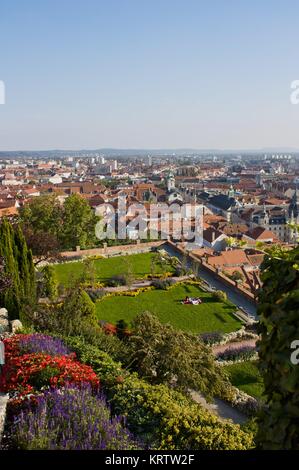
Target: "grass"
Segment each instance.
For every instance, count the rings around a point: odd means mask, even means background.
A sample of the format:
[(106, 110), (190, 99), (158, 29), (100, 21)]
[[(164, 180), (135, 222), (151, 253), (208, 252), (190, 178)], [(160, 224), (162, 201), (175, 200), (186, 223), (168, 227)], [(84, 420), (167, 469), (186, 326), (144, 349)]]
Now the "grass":
[[(152, 259), (156, 255), (151, 252), (150, 253), (136, 254), (99, 259), (94, 261), (97, 281), (104, 282), (116, 275), (127, 273), (129, 268), (136, 279), (141, 279), (151, 272)], [(70, 286), (72, 282), (82, 274), (83, 268), (83, 262), (71, 262), (69, 263), (63, 263), (54, 265), (58, 282), (65, 286)], [(156, 263), (155, 266), (155, 274), (162, 273), (162, 267)], [(170, 272), (174, 271), (173, 267), (166, 263), (163, 267), (166, 271)]]
[(241, 390), (254, 397), (261, 399), (264, 390), (264, 386), (262, 377), (259, 372), (256, 361), (245, 361), (245, 362), (228, 365), (223, 367), (228, 373), (232, 384)]
[[(177, 285), (168, 290), (153, 290), (140, 293), (137, 297), (119, 296), (113, 296), (105, 298), (96, 303), (96, 310), (99, 319), (114, 323), (121, 319), (123, 319), (130, 323), (137, 314), (147, 310), (157, 315), (162, 323), (171, 323), (175, 328), (194, 333), (213, 332), (211, 331), (230, 332), (239, 329), (242, 325), (241, 321), (235, 318), (231, 313), (235, 311), (235, 307), (229, 302), (226, 303), (213, 301), (211, 294), (203, 291), (198, 287), (194, 285), (185, 283)], [(199, 305), (182, 305), (181, 302), (187, 295), (193, 297), (200, 297), (204, 302)]]

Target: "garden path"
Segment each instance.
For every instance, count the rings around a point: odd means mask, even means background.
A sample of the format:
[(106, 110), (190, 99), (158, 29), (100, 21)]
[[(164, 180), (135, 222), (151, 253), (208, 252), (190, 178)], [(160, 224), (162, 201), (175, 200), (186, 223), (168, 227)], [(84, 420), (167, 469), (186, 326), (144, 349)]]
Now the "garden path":
[(223, 420), (231, 420), (235, 424), (244, 424), (248, 420), (247, 416), (234, 408), (227, 403), (220, 399), (216, 398), (214, 400), (212, 403), (208, 403), (202, 395), (198, 392), (191, 390), (190, 393), (193, 400), (201, 405), (205, 409), (209, 411), (220, 419)]

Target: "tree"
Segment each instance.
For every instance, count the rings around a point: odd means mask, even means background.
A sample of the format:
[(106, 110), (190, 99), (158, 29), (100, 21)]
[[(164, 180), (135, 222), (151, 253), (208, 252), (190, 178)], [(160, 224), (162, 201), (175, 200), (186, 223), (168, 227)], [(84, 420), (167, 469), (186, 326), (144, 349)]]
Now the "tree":
[(297, 344), (299, 336), (299, 248), (289, 251), (278, 250), (275, 246), (272, 251), (266, 255), (261, 266), (263, 287), (260, 291), (258, 311), (260, 322), (259, 328), (261, 336), (261, 340), (259, 346), (260, 370), (264, 380), (266, 406), (263, 410), (258, 420), (259, 428), (257, 436), (258, 445), (264, 449), (281, 449), (285, 450), (292, 449), (299, 449), (299, 428), (298, 424), (299, 408), (299, 378), (298, 355), (292, 346)]
[(19, 226), (14, 230), (11, 224), (4, 218), (0, 226), (0, 255), (3, 259), (2, 268), (2, 277), (10, 277), (9, 285), (0, 294), (0, 302), (8, 311), (11, 318), (19, 318), (26, 306), (34, 303), (36, 293), (35, 272), (33, 264), (31, 252), (27, 247), (26, 242)]
[(235, 270), (230, 276), (231, 279), (237, 282), (239, 281), (243, 282), (244, 280), (244, 275), (239, 271)]
[(60, 261), (62, 258), (60, 252), (61, 247), (56, 234), (39, 230), (35, 232), (30, 226), (24, 225), (23, 228), (23, 233), (25, 237), (26, 241), (28, 247), (36, 258), (34, 265), (36, 266), (42, 262), (46, 261), (51, 263), (53, 262)]
[(95, 265), (93, 259), (89, 258), (85, 258), (83, 261), (83, 270), (80, 277), (79, 282), (84, 283), (94, 284), (96, 279), (96, 272)]
[(88, 246), (92, 246), (96, 243), (95, 226), (99, 218), (95, 215), (93, 210), (89, 205), (87, 201), (77, 194), (73, 194), (66, 199), (63, 208), (63, 222), (59, 236), (60, 239), (64, 247), (73, 249), (77, 246), (84, 248)]
[(128, 335), (128, 325), (126, 321), (122, 319), (120, 319), (116, 324), (116, 333), (118, 338), (122, 340), (126, 338)]
[(70, 291), (64, 302), (59, 321), (59, 325), (62, 331), (68, 335), (75, 334), (80, 334), (81, 329), (87, 327), (92, 327), (97, 326), (98, 322), (96, 315), (95, 305), (92, 301), (87, 293), (81, 287), (76, 287)]
[(62, 212), (62, 207), (56, 195), (42, 195), (42, 196), (34, 198), (28, 203), (20, 208), (20, 219), (26, 227), (30, 227), (34, 233), (38, 233), (38, 232), (55, 234), (56, 235), (61, 226)]
[[(20, 210), (20, 218), (25, 227), (29, 227), (29, 237), (38, 236), (39, 241), (36, 249), (36, 256), (52, 256), (54, 250), (55, 255), (58, 249), (73, 249), (77, 246), (85, 247), (94, 245), (96, 241), (95, 230), (95, 226), (99, 218), (95, 215), (93, 210), (89, 205), (87, 201), (77, 194), (73, 194), (65, 199), (64, 205), (60, 203), (56, 195), (49, 195), (41, 196), (32, 200)], [(47, 234), (46, 240), (42, 240), (43, 234)]]
[(58, 283), (54, 267), (50, 265), (46, 265), (42, 270), (43, 278), (43, 291), (44, 295), (52, 300), (56, 299), (58, 295)]
[(230, 395), (231, 387), (227, 378), (221, 367), (217, 365), (208, 347), (204, 345), (197, 336), (174, 329), (170, 324), (161, 324), (157, 317), (149, 312), (144, 312), (135, 317), (132, 326), (132, 334), (128, 339), (129, 363), (131, 367), (150, 382), (154, 384), (164, 383), (168, 385), (172, 384), (186, 391), (191, 388), (200, 391), (209, 399), (215, 395), (224, 397)]
[(4, 291), (10, 287), (12, 282), (11, 277), (6, 271), (5, 266), (5, 261), (3, 257), (1, 255), (0, 258), (0, 293)]

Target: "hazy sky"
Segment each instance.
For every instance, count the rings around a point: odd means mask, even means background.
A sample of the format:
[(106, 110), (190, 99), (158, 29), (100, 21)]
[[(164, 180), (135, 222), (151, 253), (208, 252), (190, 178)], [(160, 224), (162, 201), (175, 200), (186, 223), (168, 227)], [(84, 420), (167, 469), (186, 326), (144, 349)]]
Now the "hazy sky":
[(299, 0), (179, 0), (0, 0), (0, 78), (6, 85), (6, 105), (0, 105), (0, 150), (69, 148), (69, 149), (111, 147), (124, 148), (175, 148), (182, 147), (205, 148), (250, 148), (284, 146), (299, 148), (299, 105), (290, 104), (291, 82), (299, 78)]

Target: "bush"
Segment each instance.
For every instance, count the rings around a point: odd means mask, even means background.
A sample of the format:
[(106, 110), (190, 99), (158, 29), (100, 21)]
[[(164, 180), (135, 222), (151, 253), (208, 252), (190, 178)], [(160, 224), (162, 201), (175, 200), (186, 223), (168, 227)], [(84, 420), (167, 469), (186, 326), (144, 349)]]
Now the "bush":
[(219, 332), (208, 332), (200, 335), (201, 340), (206, 344), (211, 346), (212, 345), (220, 343), (223, 338), (224, 334)]
[(219, 290), (212, 292), (212, 297), (215, 301), (219, 302), (223, 302), (227, 301), (227, 294), (224, 292)]
[(166, 290), (172, 285), (172, 281), (171, 280), (166, 278), (167, 279), (156, 279), (152, 281), (152, 286), (153, 286), (158, 289), (161, 289)]
[(110, 410), (103, 397), (93, 394), (90, 387), (83, 387), (79, 388), (73, 386), (62, 389), (48, 391), (37, 398), (36, 403), (16, 416), (12, 429), (12, 441), (17, 449), (38, 450), (131, 450), (141, 448), (131, 434), (123, 425), (120, 417), (111, 417)]
[(107, 281), (107, 285), (111, 287), (115, 287), (128, 285), (127, 284), (127, 280), (125, 275), (116, 275), (112, 277)]
[(101, 378), (101, 384), (111, 404), (113, 413), (124, 415), (129, 429), (154, 449), (170, 450), (179, 449), (189, 450), (206, 449), (218, 450), (223, 449), (250, 449), (253, 445), (253, 437), (250, 432), (246, 433), (237, 425), (222, 422), (182, 394), (171, 389), (164, 385), (151, 385), (140, 379), (136, 375), (123, 370), (121, 364), (114, 361), (109, 356), (95, 347), (86, 344), (79, 338), (67, 338), (66, 342), (76, 353), (81, 361), (91, 366)]
[(106, 294), (106, 291), (102, 288), (98, 289), (89, 289), (86, 291), (89, 296), (94, 303), (98, 300), (103, 298)]

